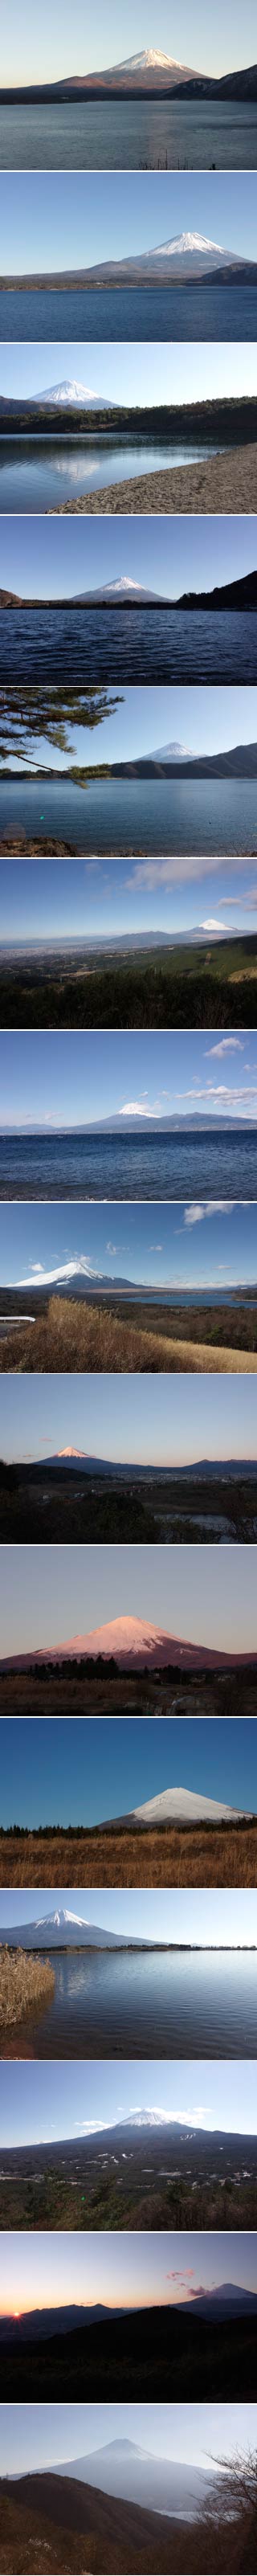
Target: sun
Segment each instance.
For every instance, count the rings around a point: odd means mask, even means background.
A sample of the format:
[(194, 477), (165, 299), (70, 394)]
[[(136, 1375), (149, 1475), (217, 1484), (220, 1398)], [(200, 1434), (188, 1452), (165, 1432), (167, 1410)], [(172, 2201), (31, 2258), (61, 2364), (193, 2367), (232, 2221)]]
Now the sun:
[(19, 2319), (20, 2313), (20, 2311), (15, 2311), (13, 2312), (15, 2320), (16, 2319)]

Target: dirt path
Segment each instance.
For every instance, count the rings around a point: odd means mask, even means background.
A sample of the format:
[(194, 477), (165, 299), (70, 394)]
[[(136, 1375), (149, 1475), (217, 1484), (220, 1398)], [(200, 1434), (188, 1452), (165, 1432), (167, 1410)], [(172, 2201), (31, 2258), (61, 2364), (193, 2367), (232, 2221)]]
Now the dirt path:
[(253, 514), (257, 511), (257, 444), (249, 444), (181, 469), (172, 467), (146, 473), (77, 497), (61, 505), (57, 511), (48, 511), (45, 515), (88, 514), (163, 513), (168, 514), (226, 513)]

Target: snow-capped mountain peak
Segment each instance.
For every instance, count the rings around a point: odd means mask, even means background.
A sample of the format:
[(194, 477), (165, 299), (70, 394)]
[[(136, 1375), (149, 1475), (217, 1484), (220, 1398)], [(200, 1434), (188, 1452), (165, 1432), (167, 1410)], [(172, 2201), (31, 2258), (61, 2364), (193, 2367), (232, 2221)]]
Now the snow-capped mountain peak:
[(95, 409), (100, 411), (104, 409), (109, 410), (113, 407), (109, 399), (96, 394), (92, 388), (87, 387), (76, 380), (64, 380), (44, 390), (29, 399), (37, 403), (48, 403), (56, 407), (65, 405), (72, 407)]
[(47, 1929), (54, 1926), (59, 1929), (65, 1924), (72, 1924), (83, 1930), (89, 1918), (81, 1918), (74, 1912), (66, 1908), (54, 1910), (45, 1916), (37, 1919), (34, 1926), (35, 1930), (42, 1930), (42, 1924)]
[(182, 761), (181, 763), (186, 762), (194, 756), (189, 747), (182, 744), (178, 741), (171, 741), (171, 742), (157, 749), (151, 756), (158, 760), (166, 761), (174, 760), (174, 762)]
[(165, 70), (176, 69), (183, 69), (183, 65), (176, 59), (157, 49), (149, 48), (129, 58), (126, 58), (116, 66), (111, 67), (113, 70), (134, 72), (138, 70), (160, 68)]

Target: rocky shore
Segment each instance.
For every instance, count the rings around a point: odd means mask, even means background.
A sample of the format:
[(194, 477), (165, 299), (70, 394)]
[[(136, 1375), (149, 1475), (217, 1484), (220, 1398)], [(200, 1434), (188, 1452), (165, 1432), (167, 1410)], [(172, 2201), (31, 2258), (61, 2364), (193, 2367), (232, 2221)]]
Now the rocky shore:
[(45, 515), (88, 515), (149, 513), (178, 514), (226, 513), (251, 514), (257, 512), (257, 445), (252, 443), (239, 447), (232, 447), (230, 451), (180, 468), (168, 467), (122, 481), (77, 497), (61, 505), (57, 511), (48, 511)]

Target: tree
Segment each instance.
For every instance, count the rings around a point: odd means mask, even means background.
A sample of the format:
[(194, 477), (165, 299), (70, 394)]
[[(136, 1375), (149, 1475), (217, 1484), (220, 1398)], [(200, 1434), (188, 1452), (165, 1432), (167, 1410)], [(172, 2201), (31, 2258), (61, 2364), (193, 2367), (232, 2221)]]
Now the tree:
[(109, 717), (123, 701), (109, 690), (88, 688), (77, 691), (48, 687), (17, 689), (10, 684), (6, 689), (0, 689), (0, 761), (3, 765), (12, 758), (24, 760), (32, 766), (48, 770), (49, 764), (42, 762), (39, 750), (33, 755), (32, 746), (44, 740), (68, 757), (73, 754), (73, 745), (69, 738), (70, 728), (95, 730)]

